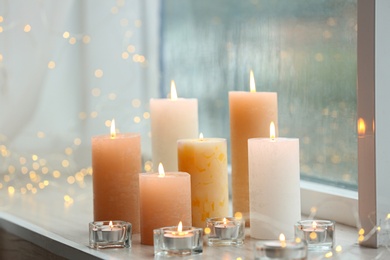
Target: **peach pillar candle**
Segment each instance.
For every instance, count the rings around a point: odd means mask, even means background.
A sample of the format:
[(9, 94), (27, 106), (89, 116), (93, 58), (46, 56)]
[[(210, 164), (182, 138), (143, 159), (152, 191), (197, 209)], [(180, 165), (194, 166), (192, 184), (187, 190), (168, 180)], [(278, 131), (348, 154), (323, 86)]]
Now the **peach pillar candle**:
[(277, 97), (277, 93), (271, 92), (256, 92), (254, 78), (251, 70), (250, 85), (250, 92), (237, 91), (229, 92), (230, 125), (231, 145), (232, 184), (232, 192), (233, 212), (241, 212), (248, 226), (249, 222), (249, 195), (248, 172), (248, 139), (256, 137), (269, 137), (269, 126), (271, 121), (274, 121), (277, 127), (278, 112)]
[(115, 125), (113, 121), (111, 125), (112, 131), (112, 135), (92, 136), (92, 156), (93, 178), (93, 187), (94, 221), (113, 220), (122, 220), (132, 223), (133, 233), (139, 233), (139, 202), (138, 197), (139, 191), (138, 184), (139, 186), (138, 176), (141, 171), (141, 141), (140, 134), (136, 133), (115, 134)]
[(206, 219), (212, 217), (221, 217), (228, 216), (229, 210), (228, 187), (227, 162), (227, 148), (226, 139), (220, 138), (203, 138), (201, 135), (199, 139), (184, 139), (178, 140), (178, 161), (179, 171), (188, 172), (191, 176), (192, 217), (192, 224), (196, 227), (205, 227)]
[(159, 168), (159, 173), (145, 173), (139, 174), (140, 221), (141, 244), (149, 245), (153, 245), (153, 230), (159, 228), (170, 226), (176, 226), (181, 220), (184, 226), (192, 226), (191, 215), (191, 191), (190, 174), (183, 172), (166, 172), (165, 174), (161, 165)]
[(250, 214), (251, 225), (250, 232), (251, 237), (258, 239), (276, 239), (280, 233), (284, 233), (287, 237), (294, 238), (294, 224), (301, 219), (300, 192), (299, 142), (299, 139), (289, 138), (274, 138), (275, 134), (269, 138), (254, 138), (248, 140), (249, 174)]
[(171, 99), (151, 99), (150, 102), (151, 124), (152, 146), (152, 161), (155, 168), (161, 161), (164, 164), (165, 171), (177, 171), (178, 167), (177, 154), (177, 140), (185, 138), (197, 138), (198, 132), (198, 104), (197, 99), (191, 99), (177, 98), (176, 90), (173, 80), (171, 83)]

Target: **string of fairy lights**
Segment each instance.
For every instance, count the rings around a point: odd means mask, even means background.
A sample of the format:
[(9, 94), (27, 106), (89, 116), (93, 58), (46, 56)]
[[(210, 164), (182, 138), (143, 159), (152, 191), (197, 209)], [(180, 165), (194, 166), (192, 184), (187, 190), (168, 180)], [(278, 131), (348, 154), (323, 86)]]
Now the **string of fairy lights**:
[[(81, 192), (89, 183), (93, 172), (91, 166), (80, 167), (75, 160), (75, 152), (79, 150), (85, 140), (79, 137), (75, 138), (63, 148), (63, 154), (53, 155), (41, 153), (31, 153), (24, 151), (12, 150), (7, 142), (7, 137), (0, 133), (0, 157), (1, 167), (0, 192), (6, 193), (11, 197), (17, 195), (33, 195), (53, 186), (58, 187), (57, 183), (66, 183), (68, 186), (60, 186), (64, 193), (63, 200), (65, 207), (70, 207), (75, 201), (73, 195), (68, 192), (68, 187), (77, 187)], [(126, 43), (120, 53), (120, 59), (145, 68), (148, 66), (148, 58), (138, 51), (137, 44), (126, 41)], [(61, 32), (56, 32), (57, 36), (70, 45), (82, 44), (87, 46), (95, 41), (89, 33), (72, 33), (69, 29)], [(385, 215), (383, 224), (368, 231), (359, 227), (357, 231), (357, 243), (367, 240), (376, 232), (390, 232), (390, 213)], [(140, 98), (132, 98), (131, 107), (142, 111), (131, 119), (134, 124), (139, 124), (150, 119), (150, 113), (146, 110), (146, 106)], [(112, 91), (104, 96), (102, 87), (93, 86), (90, 91), (90, 96), (101, 102), (115, 102), (120, 94)], [(9, 21), (0, 11), (0, 36), (12, 30), (19, 30), (19, 27), (15, 27), (13, 21)], [(124, 28), (133, 27), (140, 30), (143, 22), (138, 18), (131, 20), (127, 18), (121, 18), (118, 25)], [(78, 120), (83, 121), (97, 119), (101, 115), (98, 108), (92, 111), (79, 111)], [(125, 0), (117, 0), (115, 5), (109, 8), (109, 13), (113, 16), (118, 15), (126, 5)], [(343, 252), (343, 248), (338, 244), (334, 250), (324, 253), (324, 258), (331, 258)], [(59, 64), (58, 60), (53, 59), (47, 62), (47, 70), (55, 70)], [(93, 72), (93, 77), (98, 80), (104, 77), (104, 69), (96, 68)], [(0, 69), (6, 66), (5, 61), (7, 54), (0, 49)], [(34, 33), (34, 27), (30, 24), (26, 24), (22, 26), (23, 33)], [(49, 134), (39, 129), (35, 134), (37, 139), (44, 140)], [(151, 160), (145, 160), (143, 169), (147, 172), (152, 171), (153, 167)], [(124, 32), (124, 39), (130, 39), (137, 32), (129, 29)], [(111, 118), (102, 119), (106, 128), (110, 128)], [(313, 206), (310, 217), (314, 218), (318, 209)], [(331, 37), (330, 32), (324, 32), (324, 38)], [(320, 61), (323, 57), (319, 55), (315, 58)], [(328, 23), (335, 23), (331, 19)], [(2, 83), (0, 79), (0, 88)]]
[[(77, 137), (63, 149), (63, 153), (55, 156), (39, 153), (29, 153), (24, 151), (12, 150), (7, 142), (7, 136), (0, 133), (0, 157), (2, 164), (0, 171), (3, 173), (0, 180), (0, 190), (7, 192), (9, 196), (30, 194), (35, 194), (42, 190), (46, 189), (55, 183), (59, 182), (68, 184), (70, 186), (76, 186), (82, 189), (86, 186), (87, 178), (92, 175), (92, 170), (91, 166), (79, 167), (74, 159), (74, 154), (81, 146), (84, 141), (81, 137)], [(145, 56), (138, 52), (135, 44), (128, 40), (134, 36), (134, 35), (142, 26), (142, 19), (136, 18), (132, 21), (125, 16), (119, 19), (119, 26), (125, 29), (124, 36), (123, 35), (125, 44), (120, 55), (121, 59), (140, 66), (146, 67), (148, 62)], [(90, 96), (97, 100), (96, 108), (89, 112), (85, 111), (80, 111), (78, 115), (78, 120), (83, 121), (99, 118), (100, 113), (99, 108), (103, 102), (112, 102), (116, 100), (119, 94), (113, 91), (104, 96), (103, 93), (104, 86), (91, 87)], [(91, 35), (85, 32), (81, 33), (74, 33), (70, 30), (61, 31), (54, 32), (56, 37), (61, 39), (71, 45), (81, 44), (87, 46), (93, 42)], [(7, 20), (7, 15), (3, 15), (0, 11), (0, 37), (6, 33), (12, 33), (13, 30), (23, 30), (25, 34), (34, 33), (34, 27), (29, 23), (19, 26), (15, 26), (18, 22)], [(108, 11), (112, 17), (117, 16), (126, 5), (125, 0), (117, 0), (114, 6), (110, 7)], [(133, 117), (133, 124), (139, 124), (143, 120), (149, 120), (151, 114), (145, 110), (142, 114)], [(55, 70), (58, 66), (59, 59), (50, 59), (47, 64), (47, 70)], [(143, 109), (141, 98), (133, 98), (131, 101), (131, 107), (138, 109)], [(73, 197), (66, 192), (66, 187), (62, 187), (64, 191), (64, 203), (70, 206), (74, 201)], [(100, 68), (96, 68), (93, 72), (93, 77), (98, 80), (104, 77), (104, 71)], [(36, 133), (36, 139), (44, 140), (50, 134), (38, 129)], [(0, 68), (6, 66), (4, 59), (8, 55), (0, 50)], [(144, 171), (152, 171), (152, 163), (148, 159), (144, 164)], [(103, 119), (105, 127), (109, 127), (111, 123), (111, 118), (109, 119)], [(53, 28), (45, 28), (49, 31)], [(47, 26), (45, 22), (42, 23)]]

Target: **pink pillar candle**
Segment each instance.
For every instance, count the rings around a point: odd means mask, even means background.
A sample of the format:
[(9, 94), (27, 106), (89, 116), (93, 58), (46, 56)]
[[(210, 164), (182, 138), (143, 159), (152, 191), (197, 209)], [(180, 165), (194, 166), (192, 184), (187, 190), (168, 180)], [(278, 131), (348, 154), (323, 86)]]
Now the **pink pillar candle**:
[(192, 226), (191, 215), (191, 187), (190, 176), (188, 173), (180, 172), (167, 172), (164, 177), (157, 173), (143, 173), (139, 175), (140, 197), (140, 209), (141, 243), (147, 245), (153, 245), (153, 230), (159, 228), (170, 226), (174, 226), (182, 220), (183, 226)]
[(96, 136), (92, 138), (92, 156), (93, 178), (93, 189), (94, 221), (119, 220), (131, 222), (134, 233), (139, 233), (139, 202), (138, 198), (139, 190), (139, 184), (138, 177), (141, 170), (141, 143), (140, 134), (134, 133), (128, 133), (124, 134), (118, 134), (114, 137), (107, 135)]
[(232, 192), (233, 212), (241, 212), (246, 220), (246, 224), (249, 224), (249, 195), (248, 172), (248, 138), (265, 137), (269, 136), (269, 125), (272, 120), (277, 125), (278, 114), (277, 103), (277, 93), (267, 92), (229, 92), (230, 125), (231, 143), (232, 186)]

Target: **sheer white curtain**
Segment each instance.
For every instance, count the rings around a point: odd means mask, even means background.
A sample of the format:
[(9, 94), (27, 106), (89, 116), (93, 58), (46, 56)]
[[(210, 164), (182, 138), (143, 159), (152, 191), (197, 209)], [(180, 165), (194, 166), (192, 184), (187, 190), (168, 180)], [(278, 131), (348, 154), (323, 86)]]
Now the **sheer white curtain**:
[(0, 0), (0, 175), (0, 187), (13, 186), (17, 191), (29, 183), (36, 186), (45, 179), (50, 179), (59, 172), (61, 176), (71, 176), (81, 169), (90, 167), (90, 138), (95, 135), (108, 133), (108, 121), (115, 117), (118, 130), (122, 132), (140, 132), (142, 136), (144, 160), (150, 160), (150, 146), (148, 110), (149, 98), (158, 96), (158, 32), (159, 12), (158, 1), (127, 0), (105, 1), (82, 0), (12, 1)]

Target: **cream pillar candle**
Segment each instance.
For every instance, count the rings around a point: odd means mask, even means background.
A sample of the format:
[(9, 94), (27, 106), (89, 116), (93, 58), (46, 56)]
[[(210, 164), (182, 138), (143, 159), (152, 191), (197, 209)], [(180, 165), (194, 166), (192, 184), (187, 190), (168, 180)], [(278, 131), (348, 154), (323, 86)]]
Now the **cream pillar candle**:
[(122, 220), (132, 223), (133, 233), (139, 233), (139, 203), (138, 196), (139, 192), (138, 185), (139, 185), (138, 176), (141, 171), (141, 143), (140, 134), (136, 133), (115, 134), (115, 125), (112, 121), (112, 135), (92, 136), (92, 151), (93, 187), (94, 221)]
[(191, 176), (192, 217), (192, 224), (196, 227), (205, 227), (207, 218), (228, 216), (229, 209), (228, 188), (227, 163), (227, 150), (226, 139), (218, 138), (205, 138), (201, 137), (198, 139), (182, 139), (178, 141), (178, 161), (179, 171), (188, 172)]
[(198, 104), (197, 99), (189, 99), (177, 98), (174, 82), (172, 80), (171, 89), (171, 99), (150, 99), (151, 124), (152, 144), (152, 157), (154, 168), (161, 162), (164, 164), (166, 171), (177, 171), (178, 168), (177, 163), (177, 140), (185, 138), (197, 138), (198, 132)]
[(153, 245), (153, 230), (159, 228), (170, 226), (176, 226), (181, 220), (184, 226), (192, 226), (191, 215), (191, 191), (190, 174), (183, 172), (170, 172), (164, 173), (164, 170), (159, 167), (160, 173), (145, 173), (139, 174), (139, 183), (140, 189), (139, 193), (140, 203), (140, 216), (141, 244), (149, 245)]
[(249, 195), (248, 172), (248, 139), (258, 137), (269, 137), (269, 123), (274, 120), (277, 128), (278, 111), (277, 98), (277, 93), (269, 92), (256, 92), (255, 88), (255, 84), (252, 71), (250, 83), (251, 92), (229, 92), (230, 125), (231, 145), (232, 184), (232, 192), (233, 212), (241, 212), (246, 220), (246, 223), (249, 224)]
[(300, 194), (300, 178), (299, 155), (299, 140), (288, 138), (254, 138), (248, 140), (249, 174), (250, 216), (251, 223), (250, 232), (251, 237), (258, 239), (277, 239), (279, 234), (284, 233), (287, 237), (294, 238), (294, 224), (301, 219)]

